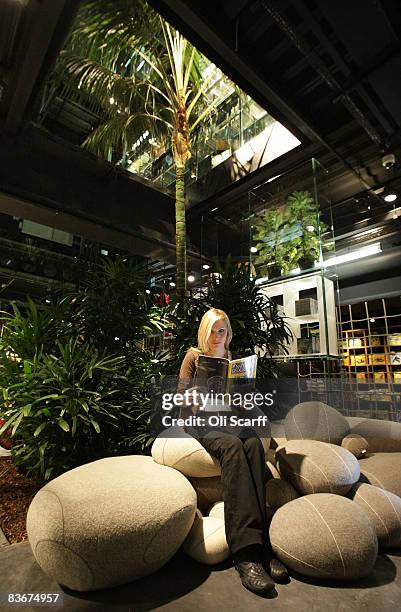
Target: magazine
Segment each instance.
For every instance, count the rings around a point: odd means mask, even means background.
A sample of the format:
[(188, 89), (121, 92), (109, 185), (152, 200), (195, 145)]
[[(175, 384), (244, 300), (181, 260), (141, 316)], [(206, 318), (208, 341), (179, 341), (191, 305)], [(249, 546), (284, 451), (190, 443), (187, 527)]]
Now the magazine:
[(257, 366), (257, 355), (255, 354), (250, 356), (239, 359), (228, 360), (224, 358), (201, 355), (198, 358), (198, 363), (197, 370), (194, 381), (194, 385), (206, 388), (215, 393), (232, 393), (234, 389), (240, 392), (245, 392), (253, 389)]

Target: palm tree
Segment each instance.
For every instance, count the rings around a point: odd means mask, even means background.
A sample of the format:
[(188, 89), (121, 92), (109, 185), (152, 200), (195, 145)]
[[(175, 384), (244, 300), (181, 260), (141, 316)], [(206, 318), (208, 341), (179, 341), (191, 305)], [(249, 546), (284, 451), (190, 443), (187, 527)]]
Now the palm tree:
[(221, 99), (218, 95), (212, 98), (208, 92), (216, 72), (211, 69), (206, 77), (207, 60), (180, 33), (168, 24), (142, 0), (91, 0), (84, 4), (78, 18), (78, 25), (71, 37), (67, 49), (62, 52), (59, 63), (59, 74), (62, 79), (71, 79), (76, 86), (94, 96), (104, 109), (104, 117), (99, 126), (90, 133), (83, 144), (89, 150), (110, 160), (119, 151), (123, 158), (145, 133), (165, 143), (166, 149), (171, 146), (175, 170), (176, 268), (177, 298), (186, 299), (186, 253), (185, 176), (186, 165), (191, 156), (191, 135), (201, 123), (209, 120)]

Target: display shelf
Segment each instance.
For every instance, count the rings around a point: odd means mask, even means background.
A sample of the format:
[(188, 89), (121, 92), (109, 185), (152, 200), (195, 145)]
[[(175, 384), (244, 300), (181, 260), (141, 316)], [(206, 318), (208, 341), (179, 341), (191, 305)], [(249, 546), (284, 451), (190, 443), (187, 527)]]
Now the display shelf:
[(343, 305), (339, 310), (338, 324), (339, 352), (341, 356), (344, 376), (355, 384), (355, 395), (358, 405), (366, 404), (363, 409), (380, 410), (386, 405), (392, 420), (401, 420), (401, 396), (400, 392), (401, 374), (401, 298), (392, 298), (368, 301), (353, 304)]

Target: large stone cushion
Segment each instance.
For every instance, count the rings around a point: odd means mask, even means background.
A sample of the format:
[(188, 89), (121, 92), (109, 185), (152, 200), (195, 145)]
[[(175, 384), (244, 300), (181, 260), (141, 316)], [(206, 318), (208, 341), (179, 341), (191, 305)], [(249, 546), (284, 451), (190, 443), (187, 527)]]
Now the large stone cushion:
[(372, 524), (366, 512), (351, 500), (337, 495), (321, 493), (301, 497), (286, 504), (277, 510), (272, 519), (269, 531), (272, 547), (278, 558), (289, 568), (307, 576), (332, 579), (352, 579), (366, 576), (372, 569), (376, 560), (378, 549), (377, 537)]
[(391, 452), (401, 452), (401, 423), (377, 419), (356, 417), (345, 417), (351, 429), (350, 433), (355, 433), (364, 437), (368, 442), (368, 453)]
[(359, 460), (361, 472), (361, 476), (360, 480), (391, 492), (401, 498), (401, 453), (391, 452), (393, 453), (373, 453), (366, 457)]
[(218, 502), (214, 503), (212, 507), (210, 509), (208, 515), (210, 517), (216, 517), (224, 520), (225, 516), (224, 515), (224, 504), (223, 500)]
[(59, 583), (75, 590), (82, 591), (94, 590), (123, 584), (154, 572), (166, 563), (180, 547), (192, 527), (196, 509), (196, 493), (187, 479), (176, 470), (156, 464), (151, 457), (139, 456), (122, 456), (102, 459), (79, 467), (67, 472), (45, 485), (35, 496), (29, 508), (27, 519), (27, 529), (29, 541), (36, 560), (43, 570)]
[(289, 481), (301, 494), (320, 493), (328, 492), (342, 495), (347, 493), (353, 484), (357, 482), (360, 476), (360, 469), (358, 461), (350, 452), (339, 446), (318, 441), (306, 440), (292, 440), (276, 451), (277, 464), (279, 472), (284, 479)]
[[(220, 475), (221, 469), (219, 461), (211, 455), (200, 443), (197, 439), (188, 434), (180, 428), (169, 428), (163, 432), (157, 437), (152, 446), (151, 453), (153, 458), (157, 463), (171, 467), (181, 472), (189, 477), (210, 477)], [(265, 451), (265, 455), (269, 455), (270, 438), (260, 438)]]
[(199, 441), (182, 430), (174, 434), (173, 427), (160, 434), (155, 440), (152, 446), (151, 453), (155, 462), (171, 467), (190, 477), (210, 477), (219, 475), (221, 472), (220, 464), (218, 460), (210, 455), (206, 449), (201, 445)]
[(401, 498), (392, 493), (372, 485), (363, 483), (358, 483), (352, 487), (348, 496), (364, 510), (369, 516), (375, 529), (379, 544), (382, 548), (401, 547)]
[(284, 422), (284, 427), (285, 435), (288, 440), (299, 439), (304, 439), (317, 440), (334, 444), (341, 444), (342, 438), (346, 436), (350, 431), (349, 424), (343, 415), (335, 409), (322, 402), (310, 401), (298, 404), (288, 412)]
[(186, 539), (183, 545), (183, 550), (192, 558), (197, 561), (208, 565), (212, 565), (223, 562), (230, 556), (230, 551), (226, 540), (224, 519), (216, 517), (206, 517), (200, 518), (197, 516), (189, 534)]

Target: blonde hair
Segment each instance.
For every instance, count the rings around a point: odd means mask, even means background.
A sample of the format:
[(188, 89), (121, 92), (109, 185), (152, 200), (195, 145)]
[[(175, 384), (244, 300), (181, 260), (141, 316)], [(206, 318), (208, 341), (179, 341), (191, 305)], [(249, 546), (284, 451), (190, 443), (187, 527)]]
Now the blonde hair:
[(227, 314), (221, 309), (212, 308), (203, 315), (198, 330), (198, 350), (202, 353), (206, 353), (208, 349), (208, 344), (212, 328), (215, 322), (220, 320), (224, 320), (227, 326), (227, 336), (225, 344), (226, 351), (228, 350), (232, 337), (232, 328)]

